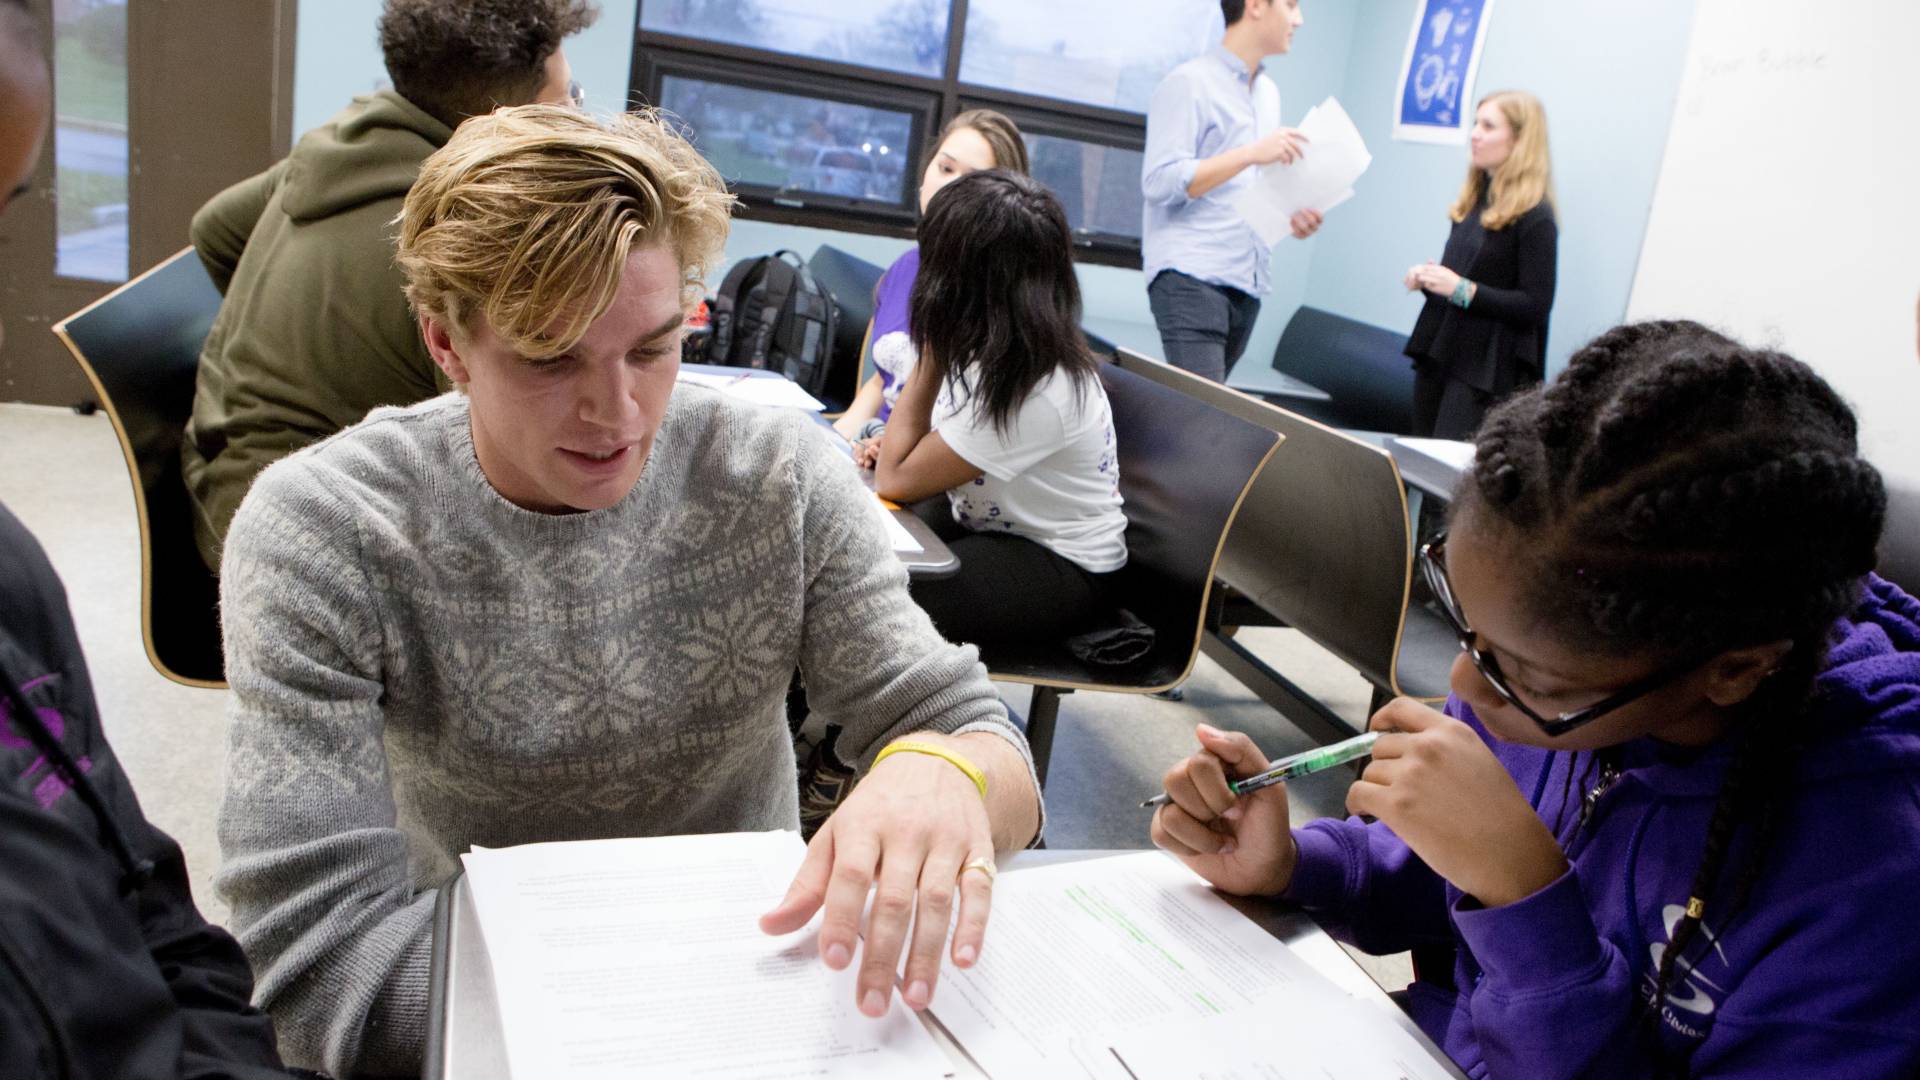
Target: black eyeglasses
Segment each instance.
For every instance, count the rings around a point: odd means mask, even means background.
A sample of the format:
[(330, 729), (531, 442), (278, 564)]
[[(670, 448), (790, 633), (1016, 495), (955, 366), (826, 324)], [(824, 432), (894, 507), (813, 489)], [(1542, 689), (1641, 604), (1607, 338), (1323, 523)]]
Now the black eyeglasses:
[(1530, 719), (1548, 736), (1557, 737), (1584, 725), (1657, 689), (1698, 667), (1699, 661), (1691, 661), (1661, 670), (1635, 681), (1591, 705), (1548, 719), (1523, 702), (1502, 673), (1495, 657), (1475, 646), (1475, 634), (1469, 626), (1454, 594), (1444, 560), (1445, 531), (1421, 546), (1418, 555), (1420, 569), (1440, 608), (1470, 660), (1496, 694)]

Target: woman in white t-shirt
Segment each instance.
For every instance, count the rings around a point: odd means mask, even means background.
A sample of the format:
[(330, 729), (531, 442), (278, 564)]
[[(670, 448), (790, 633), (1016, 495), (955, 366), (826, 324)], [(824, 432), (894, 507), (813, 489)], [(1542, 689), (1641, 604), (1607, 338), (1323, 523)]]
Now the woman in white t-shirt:
[(1097, 364), (1079, 329), (1080, 297), (1071, 254), (1071, 232), (1060, 204), (1044, 186), (1024, 175), (996, 169), (973, 172), (951, 182), (932, 199), (919, 227), (920, 268), (911, 295), (911, 339), (919, 357), (879, 445), (861, 456), (876, 467), (876, 488), (883, 497), (906, 503), (947, 494), (922, 511), (961, 560), (957, 576), (912, 584), (913, 595), (947, 637), (958, 641), (1059, 640), (1095, 626), (1111, 613), (1106, 583), (1127, 561), (1113, 422)]

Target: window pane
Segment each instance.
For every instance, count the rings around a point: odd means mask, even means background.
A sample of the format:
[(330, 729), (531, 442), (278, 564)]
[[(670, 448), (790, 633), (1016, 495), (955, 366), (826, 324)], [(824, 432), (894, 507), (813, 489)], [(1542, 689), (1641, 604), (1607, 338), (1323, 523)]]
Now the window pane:
[(698, 149), (729, 182), (851, 198), (898, 206), (902, 203), (912, 114), (677, 76), (663, 77), (660, 106), (691, 124)]
[(640, 28), (750, 47), (939, 78), (944, 72), (950, 0), (641, 0)]
[(128, 274), (128, 181), (126, 0), (56, 0), (54, 11), (55, 30), (56, 176), (55, 194), (58, 216), (57, 275), (109, 282), (124, 281)]
[(1107, 0), (1090, 16), (1091, 4), (1036, 3), (1032, 0), (970, 0), (960, 75), (964, 82), (1087, 104), (1144, 113), (1155, 85), (1175, 66), (1203, 51), (1223, 34), (1220, 5), (1214, 0)]
[(1026, 135), (1034, 176), (1055, 191), (1076, 234), (1105, 234), (1137, 240), (1141, 236), (1143, 203), (1140, 180), (1143, 158), (1142, 152), (1047, 135)]

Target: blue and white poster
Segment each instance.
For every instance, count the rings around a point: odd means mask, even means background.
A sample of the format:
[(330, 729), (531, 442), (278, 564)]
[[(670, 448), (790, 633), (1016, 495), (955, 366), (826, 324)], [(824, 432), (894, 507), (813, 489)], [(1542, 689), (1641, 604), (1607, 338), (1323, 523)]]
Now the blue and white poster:
[(1393, 137), (1398, 140), (1459, 145), (1466, 143), (1473, 119), (1473, 88), (1493, 0), (1420, 0), (1397, 84)]

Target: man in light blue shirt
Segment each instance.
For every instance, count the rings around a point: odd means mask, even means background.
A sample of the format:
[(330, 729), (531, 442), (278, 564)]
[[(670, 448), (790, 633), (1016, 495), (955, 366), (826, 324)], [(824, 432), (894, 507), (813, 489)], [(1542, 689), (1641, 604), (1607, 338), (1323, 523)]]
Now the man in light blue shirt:
[[(1222, 44), (1174, 69), (1156, 89), (1149, 106), (1142, 180), (1144, 200), (1143, 259), (1151, 306), (1169, 363), (1219, 382), (1241, 354), (1269, 283), (1270, 250), (1234, 207), (1235, 200), (1255, 182), (1254, 166), (1291, 163), (1305, 152), (1305, 138), (1281, 124), (1278, 87), (1260, 71), (1263, 58), (1288, 52), (1294, 31), (1304, 22), (1297, 0), (1221, 0), (1227, 28)], [(1293, 236), (1304, 239), (1319, 229), (1321, 215), (1305, 209), (1291, 219)]]

